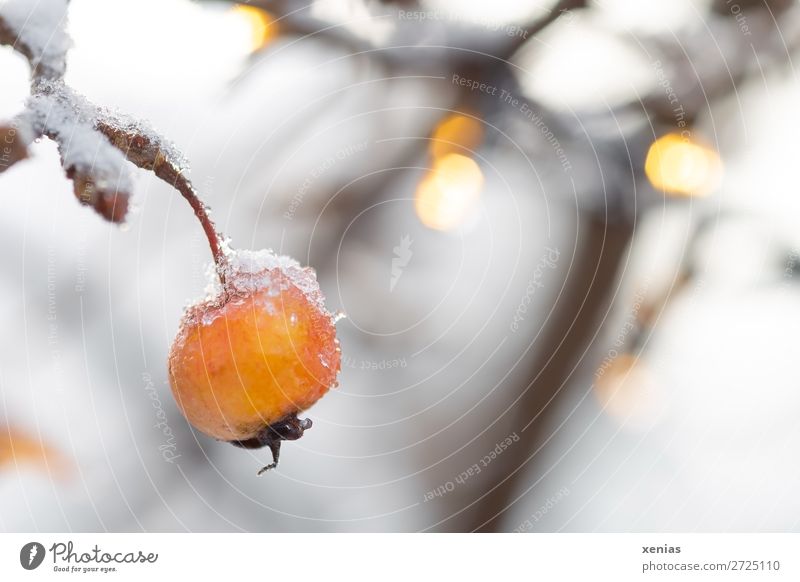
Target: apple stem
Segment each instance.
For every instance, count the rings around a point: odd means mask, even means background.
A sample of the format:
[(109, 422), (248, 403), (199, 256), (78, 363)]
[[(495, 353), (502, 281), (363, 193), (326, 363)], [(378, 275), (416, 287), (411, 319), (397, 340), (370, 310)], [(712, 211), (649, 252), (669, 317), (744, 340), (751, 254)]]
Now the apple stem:
[(155, 174), (163, 180), (173, 185), (189, 203), (193, 210), (195, 215), (201, 224), (207, 239), (215, 263), (216, 271), (223, 289), (227, 290), (226, 278), (225, 274), (228, 261), (223, 249), (222, 243), (223, 237), (217, 230), (208, 213), (208, 208), (202, 201), (190, 181), (174, 166), (167, 164), (163, 164), (155, 168)]

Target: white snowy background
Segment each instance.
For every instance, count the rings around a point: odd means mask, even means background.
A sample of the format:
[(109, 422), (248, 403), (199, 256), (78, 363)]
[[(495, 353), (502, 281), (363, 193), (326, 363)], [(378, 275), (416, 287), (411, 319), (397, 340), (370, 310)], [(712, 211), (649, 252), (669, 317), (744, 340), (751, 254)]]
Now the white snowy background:
[[(412, 177), (359, 216), (330, 216), (325, 205), (339, 187), (370, 172), (402, 139), (425, 137), (427, 119), (420, 109), (444, 106), (441, 88), (413, 79), (388, 81), (317, 42), (284, 45), (237, 84), (250, 49), (248, 22), (224, 6), (176, 0), (72, 0), (69, 31), (74, 39), (66, 81), (95, 102), (147, 119), (181, 148), (192, 163), (191, 175), (221, 228), (238, 248), (273, 248), (315, 266), (330, 309), (348, 313), (338, 325), (344, 358), (340, 385), (308, 412), (315, 425), (301, 441), (285, 444), (279, 470), (256, 478), (269, 453), (236, 449), (192, 431), (174, 405), (166, 378), (166, 356), (184, 305), (202, 293), (209, 253), (198, 224), (179, 195), (146, 172), (137, 172), (135, 210), (124, 229), (110, 225), (75, 200), (52, 142), (35, 143), (31, 159), (0, 175), (0, 422), (38, 437), (69, 460), (64, 475), (33, 464), (0, 469), (0, 531), (407, 531), (448, 529), (452, 515), (476, 501), (480, 475), (429, 502), (425, 495), (464, 472), (510, 434), (508, 388), (528, 381), (529, 367), (519, 364), (554, 304), (580, 235), (569, 226), (576, 207), (569, 192), (540, 192), (528, 166), (502, 148), (483, 152), (485, 182), (478, 214), (455, 233), (426, 229), (414, 213)], [(692, 251), (698, 282), (662, 313), (647, 345), (648, 402), (621, 416), (603, 410), (592, 389), (591, 370), (573, 381), (566, 424), (552, 427), (552, 445), (538, 462), (547, 477), (529, 482), (503, 520), (503, 529), (515, 530), (536, 514), (536, 531), (712, 530), (797, 530), (800, 517), (800, 386), (798, 381), (800, 289), (785, 271), (785, 259), (800, 247), (800, 208), (796, 156), (800, 123), (798, 86), (792, 72), (765, 78), (737, 92), (737, 102), (708, 113), (725, 169), (723, 181), (711, 197), (654, 209), (638, 224), (621, 284), (630, 294), (645, 280), (653, 292), (675, 278), (692, 222), (710, 209), (716, 224)], [(591, 38), (592, 25), (577, 19), (545, 35), (522, 83), (545, 101), (566, 106), (625, 98), (655, 81), (647, 62)], [(641, 12), (605, 1), (608, 16), (632, 31), (680, 25), (695, 14), (692, 2), (672, 3), (654, 19), (659, 2), (642, 2)], [(14, 116), (28, 93), (28, 67), (6, 46), (0, 52), (0, 120)], [(549, 247), (560, 252), (556, 268), (546, 269), (519, 331), (509, 327), (534, 271)], [(412, 240), (410, 260), (391, 289), (393, 249), (407, 236)], [(158, 406), (174, 436), (176, 460), (164, 460)], [(613, 342), (630, 306), (623, 302), (603, 333)], [(284, 214), (304, 182), (317, 172), (291, 221)], [(497, 0), (498, 14), (514, 19), (514, 2)], [(394, 360), (402, 367), (379, 369)]]

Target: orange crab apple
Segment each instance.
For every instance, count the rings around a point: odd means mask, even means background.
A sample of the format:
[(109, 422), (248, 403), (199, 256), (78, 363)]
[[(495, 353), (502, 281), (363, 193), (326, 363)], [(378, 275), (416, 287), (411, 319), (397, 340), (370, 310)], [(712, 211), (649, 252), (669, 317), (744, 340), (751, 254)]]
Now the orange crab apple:
[(298, 419), (297, 414), (313, 405), (335, 384), (340, 367), (340, 351), (335, 329), (335, 319), (326, 309), (314, 272), (287, 257), (279, 257), (270, 251), (238, 251), (227, 256), (222, 286), (212, 291), (206, 300), (187, 308), (169, 355), (170, 383), (179, 408), (193, 426), (209, 436), (247, 448), (270, 447), (274, 462), (261, 470), (259, 474), (277, 465), (281, 441), (299, 439), (312, 421)]

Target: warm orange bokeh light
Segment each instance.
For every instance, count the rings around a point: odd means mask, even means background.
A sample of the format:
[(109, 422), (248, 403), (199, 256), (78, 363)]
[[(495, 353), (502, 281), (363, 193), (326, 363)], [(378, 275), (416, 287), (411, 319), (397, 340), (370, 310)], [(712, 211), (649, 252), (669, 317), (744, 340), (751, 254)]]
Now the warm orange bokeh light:
[(450, 153), (436, 160), (433, 167), (419, 185), (415, 197), (415, 209), (422, 223), (433, 229), (445, 231), (452, 230), (463, 224), (473, 213), (477, 206), (484, 181), (483, 173), (478, 165), (473, 159), (460, 154)]
[(640, 430), (650, 428), (659, 422), (665, 410), (666, 404), (665, 395), (658, 380), (645, 363), (631, 354), (621, 354), (607, 362), (600, 368), (594, 387), (594, 393), (606, 414), (612, 417), (621, 425), (629, 429)]
[(48, 472), (51, 476), (61, 478), (67, 475), (72, 468), (71, 463), (60, 453), (39, 438), (12, 427), (0, 426), (0, 471), (10, 468), (19, 468), (26, 466)]
[(645, 163), (645, 172), (652, 185), (670, 195), (687, 196), (702, 196), (707, 194), (718, 185), (721, 177), (722, 165), (719, 154), (714, 150), (698, 143), (687, 139), (676, 133), (672, 133), (661, 137), (650, 146)]
[(483, 126), (479, 119), (460, 113), (453, 113), (444, 117), (435, 128), (430, 141), (429, 150), (434, 159), (442, 157), (450, 153), (466, 154), (477, 147), (483, 139)]
[(251, 31), (251, 51), (255, 51), (264, 47), (277, 37), (279, 32), (279, 27), (277, 22), (273, 16), (268, 12), (257, 7), (241, 4), (237, 4), (232, 9), (233, 13), (244, 19), (247, 23)]

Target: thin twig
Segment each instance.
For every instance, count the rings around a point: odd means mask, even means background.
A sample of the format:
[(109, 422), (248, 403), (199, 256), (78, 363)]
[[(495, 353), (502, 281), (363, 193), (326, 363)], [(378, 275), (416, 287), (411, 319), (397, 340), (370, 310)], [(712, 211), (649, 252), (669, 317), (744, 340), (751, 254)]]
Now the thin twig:
[(164, 148), (164, 141), (152, 135), (133, 129), (126, 129), (121, 122), (112, 123), (99, 116), (95, 123), (95, 128), (101, 133), (134, 164), (143, 169), (151, 171), (158, 177), (180, 192), (190, 205), (201, 224), (208, 241), (221, 283), (225, 287), (225, 268), (227, 261), (222, 245), (222, 238), (210, 217), (206, 205), (201, 201), (197, 192), (181, 167), (181, 160), (176, 160), (168, 148)]

